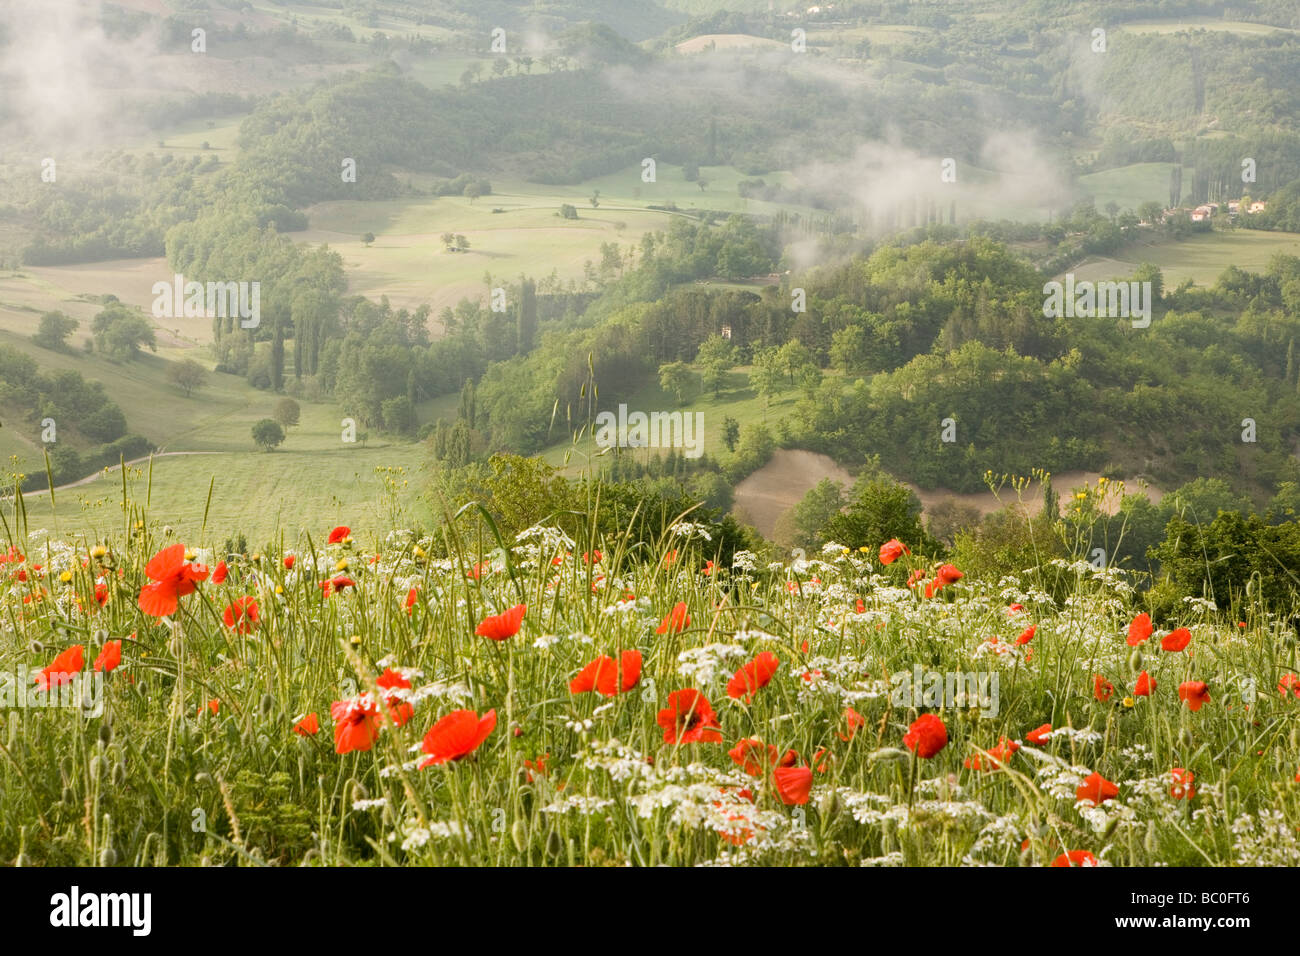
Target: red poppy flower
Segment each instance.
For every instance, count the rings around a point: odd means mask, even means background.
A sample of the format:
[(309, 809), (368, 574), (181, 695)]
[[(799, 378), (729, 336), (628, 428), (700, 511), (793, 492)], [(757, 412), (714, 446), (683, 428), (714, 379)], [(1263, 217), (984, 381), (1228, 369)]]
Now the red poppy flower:
[(1008, 617), (1012, 616), (1023, 611), (1024, 609), (1023, 605), (1019, 603), (1013, 603), (1007, 607), (1006, 612)]
[(1144, 612), (1137, 615), (1129, 624), (1127, 638), (1127, 645), (1136, 646), (1146, 641), (1151, 635), (1153, 631), (1150, 615)]
[(954, 583), (964, 577), (963, 573), (951, 564), (947, 563), (942, 565), (936, 570), (934, 579), (926, 584), (925, 597), (931, 598), (945, 587)]
[(319, 721), (317, 713), (311, 713), (298, 721), (293, 728), (293, 732), (302, 736), (315, 736), (319, 731)]
[(968, 758), (964, 762), (964, 766), (974, 770), (997, 769), (1009, 763), (1011, 757), (1020, 747), (1019, 743), (1002, 737), (996, 747)]
[(1098, 772), (1093, 772), (1076, 791), (1076, 800), (1091, 802), (1095, 806), (1114, 798), (1119, 794), (1117, 785), (1105, 779)]
[(496, 725), (496, 713), (494, 709), (489, 711), (480, 719), (474, 710), (459, 710), (451, 713), (437, 722), (425, 735), (421, 750), (428, 755), (419, 765), (419, 769), (452, 761), (458, 761), (475, 751), (489, 736)]
[(55, 657), (53, 661), (35, 676), (34, 681), (40, 691), (45, 691), (71, 682), (73, 675), (82, 671), (84, 664), (84, 646), (79, 644), (68, 648)]
[(1025, 735), (1025, 739), (1030, 743), (1039, 746), (1046, 746), (1049, 742), (1047, 735), (1052, 732), (1052, 726), (1048, 722), (1029, 732)]
[(351, 530), (349, 526), (337, 526), (331, 530), (328, 539), (328, 544), (336, 544), (344, 541), (350, 536)]
[(664, 742), (671, 744), (700, 743), (723, 743), (716, 715), (706, 697), (694, 688), (686, 688), (669, 693), (666, 708), (658, 711), (657, 722), (664, 730)]
[(408, 593), (405, 603), (405, 609), (409, 616), (412, 612), (414, 607), (418, 600), (419, 590), (415, 587), (411, 587)]
[(283, 557), (283, 565), (285, 569), (292, 569), (294, 566), (296, 558), (292, 553)]
[(677, 549), (670, 549), (665, 555), (663, 561), (663, 566), (666, 568), (672, 565), (676, 561), (677, 553)]
[(656, 634), (680, 633), (690, 626), (691, 620), (684, 602), (678, 602), (669, 613), (665, 616), (656, 630)]
[(345, 701), (336, 701), (331, 706), (331, 715), (335, 722), (334, 731), (336, 753), (343, 754), (353, 751), (369, 751), (377, 739), (382, 718), (376, 702), (370, 694), (363, 694)]
[(625, 650), (620, 656), (620, 662), (617, 666), (615, 661), (607, 655), (601, 655), (587, 664), (569, 684), (570, 693), (575, 694), (595, 691), (607, 697), (628, 691), (638, 683), (642, 667), (642, 656), (639, 650)]
[(340, 574), (328, 579), (318, 582), (318, 586), (322, 589), (323, 597), (330, 598), (336, 593), (346, 588), (350, 587), (355, 588), (355, 581), (349, 577)]
[[(398, 694), (385, 695), (384, 702), (390, 717), (396, 726), (403, 726), (413, 715), (413, 705), (405, 700)], [(376, 679), (376, 686), (382, 690), (391, 691), (409, 689), (413, 686), (410, 681), (402, 672), (389, 667)]]
[(1278, 690), (1282, 697), (1287, 698), (1295, 697), (1300, 700), (1300, 676), (1295, 673), (1288, 673), (1283, 675), (1278, 684)]
[(1036, 625), (1031, 625), (1017, 637), (1015, 643), (1018, 645), (1023, 645), (1028, 643), (1032, 640), (1036, 633)]
[(757, 655), (754, 660), (747, 663), (737, 670), (727, 686), (728, 696), (734, 699), (742, 699), (745, 703), (749, 703), (757, 691), (768, 684), (781, 663), (774, 653), (764, 651)]
[(225, 561), (220, 561), (214, 569), (212, 576), (212, 582), (217, 585), (224, 583), (228, 574), (228, 568)]
[(121, 660), (122, 640), (108, 640), (103, 646), (100, 653), (96, 658), (93, 665), (93, 671), (110, 672), (119, 666)]
[(773, 784), (777, 795), (784, 805), (802, 805), (808, 803), (813, 777), (813, 770), (807, 767), (778, 768), (773, 773)]
[(220, 703), (219, 698), (212, 698), (198, 708), (197, 716), (201, 716), (206, 708), (212, 715), (218, 715)]
[(1192, 771), (1181, 768), (1173, 768), (1171, 774), (1173, 783), (1170, 789), (1170, 796), (1174, 799), (1190, 799), (1195, 796), (1196, 790), (1193, 784), (1195, 777)]
[(852, 708), (848, 706), (844, 713), (847, 726), (847, 734), (837, 732), (837, 736), (843, 741), (847, 742), (853, 739), (858, 729), (866, 725), (866, 719)]
[(104, 607), (109, 597), (109, 592), (107, 584), (103, 582), (99, 582), (95, 584), (94, 593), (94, 599), (99, 607)]
[(225, 625), (241, 634), (251, 633), (257, 626), (259, 618), (259, 606), (253, 596), (241, 596), (226, 607), (223, 613), (223, 621)]
[(1113, 685), (1100, 674), (1094, 674), (1094, 696), (1098, 701), (1105, 702), (1109, 700), (1113, 694), (1114, 690)]
[(741, 766), (744, 772), (752, 776), (762, 776), (768, 768), (777, 766), (777, 747), (766, 744), (756, 736), (740, 740), (728, 753), (733, 762)]
[(402, 727), (413, 717), (414, 709), (411, 703), (395, 696), (386, 697), (384, 702), (390, 718), (395, 726)]
[(507, 639), (515, 635), (520, 629), (522, 621), (527, 609), (525, 604), (519, 604), (498, 615), (486, 617), (478, 626), (476, 630), (476, 635), (499, 641)]
[(206, 579), (209, 573), (206, 567), (186, 561), (185, 557), (186, 549), (184, 544), (178, 543), (159, 551), (147, 564), (145, 570), (146, 574), (153, 582), (142, 587), (137, 604), (143, 612), (155, 617), (164, 617), (177, 613), (179, 598), (194, 592), (197, 583)]
[(865, 612), (865, 602), (861, 597), (855, 600), (855, 613), (862, 614)]
[(1058, 856), (1050, 865), (1054, 867), (1095, 867), (1099, 865), (1097, 859), (1091, 852), (1084, 850), (1073, 850)]
[(1190, 710), (1194, 712), (1198, 711), (1203, 705), (1211, 700), (1206, 682), (1197, 681), (1188, 681), (1180, 684), (1178, 693), (1180, 699), (1186, 701)]
[(1161, 644), (1162, 650), (1170, 652), (1179, 652), (1185, 649), (1188, 645), (1191, 639), (1191, 634), (1188, 628), (1183, 627), (1173, 631), (1162, 639)]
[(545, 776), (547, 773), (546, 762), (550, 757), (549, 752), (539, 756), (535, 760), (525, 758), (524, 763), (527, 773), (527, 779), (530, 783), (534, 782), (534, 774)]
[(930, 759), (940, 752), (948, 742), (948, 733), (943, 721), (936, 715), (927, 713), (920, 716), (909, 727), (908, 733), (903, 737), (904, 744), (922, 759)]
[(903, 554), (911, 554), (910, 550), (903, 544), (898, 539), (894, 538), (882, 545), (879, 550), (879, 559), (882, 564), (887, 565), (891, 564)]

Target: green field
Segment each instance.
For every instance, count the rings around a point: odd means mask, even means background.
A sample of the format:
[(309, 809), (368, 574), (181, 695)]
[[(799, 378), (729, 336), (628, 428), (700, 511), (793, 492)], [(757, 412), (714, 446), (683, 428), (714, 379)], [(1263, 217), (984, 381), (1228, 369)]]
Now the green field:
[(1254, 36), (1296, 32), (1287, 28), (1243, 21), (1227, 20), (1209, 17), (1179, 17), (1170, 19), (1148, 19), (1128, 21), (1120, 25), (1118, 29), (1135, 33), (1169, 34), (1188, 31), (1201, 30), (1229, 32), (1241, 35)]
[[(165, 378), (170, 362), (191, 357), (211, 368), (206, 352), (185, 341), (161, 334), (158, 354), (146, 352), (132, 362), (114, 362), (76, 347), (66, 353), (41, 349), (29, 340), (41, 310), (0, 299), (0, 343), (30, 355), (45, 372), (72, 368), (91, 381), (101, 381), (127, 418), (129, 432), (142, 434), (171, 455), (154, 461), (151, 495), (146, 469), (131, 481), (130, 496), (138, 504), (150, 499), (155, 519), (196, 535), (201, 527), (209, 483), (215, 478), (212, 516), (227, 528), (237, 527), (260, 540), (283, 530), (294, 536), (300, 527), (314, 527), (322, 515), (339, 516), (361, 529), (392, 525), (391, 508), (376, 512), (383, 483), (374, 470), (382, 465), (405, 469), (411, 483), (399, 497), (419, 520), (428, 521), (414, 501), (423, 446), (380, 438), (346, 445), (342, 440), (341, 412), (331, 403), (314, 404), (301, 400), (301, 424), (290, 429), (287, 441), (271, 454), (258, 451), (249, 434), (253, 423), (270, 415), (277, 396), (251, 388), (242, 377), (210, 372), (207, 384), (188, 398)], [(53, 511), (47, 494), (29, 494), (26, 502), (30, 525), (68, 533), (120, 529), (121, 477), (117, 475), (56, 492)], [(19, 470), (27, 474), (45, 470), (39, 426), (14, 413), (0, 414), (0, 454), (6, 473), (12, 470), (11, 456), (17, 456)], [(53, 299), (44, 308), (60, 307), (84, 321), (73, 342), (77, 346), (97, 305)], [(417, 410), (423, 421), (445, 410), (446, 400), (426, 402)], [(21, 281), (12, 279), (10, 286), (0, 280), (0, 296)], [(12, 520), (13, 504), (5, 503), (3, 512)]]
[[(681, 167), (659, 164), (656, 183), (642, 183), (639, 165), (574, 186), (546, 186), (515, 181), (493, 182), (493, 193), (473, 201), (461, 196), (431, 197), (404, 200), (321, 203), (308, 209), (310, 229), (293, 235), (302, 241), (325, 242), (342, 254), (351, 292), (377, 298), (386, 294), (394, 306), (413, 308), (429, 302), (435, 313), (464, 299), (485, 299), (484, 273), (513, 282), (522, 274), (542, 278), (554, 271), (560, 280), (583, 283), (586, 263), (599, 264), (601, 244), (615, 242), (626, 252), (647, 232), (667, 230), (676, 213), (647, 207), (675, 203), (684, 213), (704, 209), (764, 215), (785, 211), (807, 216), (823, 214), (805, 207), (740, 198), (735, 186), (744, 176), (731, 167), (701, 167), (701, 177), (709, 182), (705, 191), (683, 177)], [(447, 253), (440, 238), (444, 232), (463, 234), (471, 242), (468, 253)], [(561, 204), (575, 205), (579, 218), (571, 221), (558, 215)], [(365, 232), (375, 233), (376, 241), (367, 248), (359, 239)], [(599, 189), (598, 208), (589, 203)], [(767, 181), (780, 181), (784, 174), (776, 174)]]
[(1230, 264), (1248, 271), (1263, 271), (1275, 254), (1300, 256), (1300, 234), (1238, 229), (1230, 232), (1213, 232), (1178, 241), (1162, 239), (1130, 244), (1117, 257), (1093, 259), (1072, 269), (1077, 279), (1094, 281), (1128, 275), (1141, 263), (1150, 262), (1162, 268), (1165, 289), (1171, 289), (1188, 279), (1203, 287), (1212, 285)]
[(1107, 170), (1082, 176), (1078, 180), (1081, 192), (1094, 200), (1094, 207), (1099, 211), (1103, 211), (1108, 203), (1113, 201), (1123, 210), (1137, 211), (1142, 204), (1149, 201), (1161, 202), (1162, 209), (1168, 201), (1170, 172), (1174, 163), (1142, 163)]

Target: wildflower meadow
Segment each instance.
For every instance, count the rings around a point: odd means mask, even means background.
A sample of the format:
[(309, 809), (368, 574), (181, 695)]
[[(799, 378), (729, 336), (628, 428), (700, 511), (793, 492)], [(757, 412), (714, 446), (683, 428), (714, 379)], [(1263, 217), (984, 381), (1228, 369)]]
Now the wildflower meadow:
[(234, 554), (176, 537), (133, 512), (119, 538), (28, 542), (12, 526), (0, 569), (4, 716), (0, 728), (0, 857), (22, 865), (927, 866), (1291, 866), (1300, 864), (1300, 692), (1294, 631), (1275, 615), (1184, 598), (1170, 627), (1155, 625), (1124, 572), (1060, 558), (992, 582), (973, 582), (957, 567), (920, 558), (905, 541), (835, 542), (794, 560), (765, 560), (746, 550), (721, 565), (707, 526), (683, 516), (656, 543), (574, 539), (551, 523), (531, 526), (511, 541), (397, 531), (366, 541), (339, 525), (291, 544)]

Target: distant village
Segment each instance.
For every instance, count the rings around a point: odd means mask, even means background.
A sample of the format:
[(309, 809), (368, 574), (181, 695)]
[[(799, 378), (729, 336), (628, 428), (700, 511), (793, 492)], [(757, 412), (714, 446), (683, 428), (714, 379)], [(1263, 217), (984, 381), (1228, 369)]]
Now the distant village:
[(1236, 200), (1230, 200), (1223, 203), (1208, 203), (1199, 205), (1193, 208), (1189, 207), (1177, 207), (1164, 210), (1162, 219), (1167, 219), (1180, 213), (1188, 214), (1192, 222), (1210, 221), (1215, 215), (1220, 215), (1226, 210), (1226, 215), (1231, 219), (1236, 219), (1238, 215), (1244, 212), (1249, 215), (1263, 212), (1266, 208), (1266, 202), (1260, 201), (1251, 201), (1243, 211), (1242, 206), (1242, 201)]

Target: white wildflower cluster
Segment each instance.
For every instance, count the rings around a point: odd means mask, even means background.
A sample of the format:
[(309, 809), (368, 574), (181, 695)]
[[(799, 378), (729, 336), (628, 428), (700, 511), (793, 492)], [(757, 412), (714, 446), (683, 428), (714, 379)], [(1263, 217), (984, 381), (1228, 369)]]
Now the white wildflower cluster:
[(919, 780), (915, 787), (915, 794), (923, 796), (933, 795), (940, 796), (946, 799), (959, 799), (965, 797), (965, 789), (953, 779), (949, 777), (940, 776)]
[(734, 673), (738, 666), (748, 658), (748, 652), (744, 646), (732, 643), (711, 643), (703, 646), (684, 650), (678, 656), (678, 672), (687, 682), (694, 682), (699, 686), (708, 686), (716, 683), (722, 678), (729, 679)]
[(608, 773), (612, 780), (619, 783), (631, 780), (646, 780), (655, 777), (655, 771), (646, 756), (633, 748), (623, 745), (617, 738), (606, 741), (595, 741), (590, 744), (589, 749), (581, 758), (586, 768), (590, 770), (601, 769)]
[(1019, 816), (1012, 814), (1004, 814), (995, 817), (984, 824), (971, 847), (969, 855), (977, 860), (981, 855), (990, 853), (1005, 855), (1008, 849), (1018, 853), (1023, 837), (1021, 820)]
[(705, 525), (684, 521), (680, 521), (668, 528), (671, 535), (688, 541), (698, 539), (707, 542), (712, 541), (712, 536)]
[(1060, 727), (1043, 736), (1047, 738), (1063, 738), (1078, 747), (1087, 747), (1096, 745), (1104, 739), (1104, 734), (1090, 727), (1082, 728)]
[(461, 682), (452, 682), (434, 681), (434, 682), (416, 687), (409, 691), (407, 698), (411, 704), (415, 704), (426, 699), (445, 701), (450, 703), (467, 704), (472, 701), (472, 694), (468, 686)]
[(379, 797), (379, 798), (355, 800), (352, 804), (353, 811), (362, 811), (386, 807), (388, 802), (387, 797)]
[(575, 545), (575, 541), (560, 529), (553, 526), (539, 524), (530, 527), (518, 533), (515, 539), (517, 543), (537, 542), (543, 550), (551, 553), (572, 551)]
[(533, 647), (539, 649), (547, 649), (562, 643), (567, 642), (589, 646), (594, 643), (593, 638), (581, 632), (575, 632), (565, 636), (552, 634), (542, 635), (533, 642)]
[(734, 553), (731, 566), (733, 570), (746, 573), (757, 571), (757, 556), (754, 552), (747, 550), (739, 550)]
[(1075, 801), (1077, 790), (1092, 771), (1085, 767), (1066, 765), (1062, 763), (1054, 763), (1039, 768), (1035, 775), (1041, 789), (1057, 800)]
[(1117, 833), (1124, 833), (1135, 829), (1138, 825), (1138, 815), (1136, 809), (1116, 799), (1103, 802), (1100, 806), (1092, 806), (1089, 802), (1078, 801), (1076, 805), (1079, 813), (1096, 834), (1104, 834), (1114, 825)]
[(1151, 763), (1154, 759), (1154, 755), (1147, 746), (1139, 742), (1137, 742), (1125, 748), (1120, 751), (1122, 757), (1134, 763)]
[(995, 815), (979, 802), (971, 800), (928, 800), (915, 802), (909, 814), (905, 806), (899, 805), (905, 815), (904, 825), (915, 828), (936, 822), (945, 827), (955, 824), (971, 827), (977, 825), (982, 826)]
[[(432, 840), (443, 841), (458, 838), (467, 843), (471, 842), (472, 832), (468, 826), (462, 826), (455, 822), (432, 822), (426, 827), (421, 825), (415, 820), (406, 820), (402, 826), (400, 836), (402, 840), (401, 849), (408, 852), (423, 847)], [(389, 835), (390, 842), (396, 841), (400, 834), (394, 833)]]
[(861, 859), (860, 867), (888, 867), (893, 868), (906, 866), (904, 854), (900, 851), (893, 851), (881, 856)]
[[(614, 800), (607, 798), (573, 794), (560, 797), (551, 803), (541, 808), (541, 812), (546, 814), (588, 816), (597, 815), (615, 804)], [(606, 820), (610, 819), (606, 814)]]
[(1185, 596), (1181, 599), (1183, 604), (1187, 605), (1190, 610), (1199, 611), (1205, 614), (1212, 615), (1218, 613), (1218, 605), (1213, 601), (1208, 599), (1192, 596)]
[(1230, 829), (1234, 837), (1233, 849), (1237, 865), (1251, 867), (1300, 867), (1300, 841), (1293, 826), (1289, 824), (1282, 810), (1262, 809), (1257, 816), (1243, 814), (1234, 819)]
[(840, 786), (834, 790), (838, 803), (848, 811), (857, 823), (865, 825), (880, 825), (883, 820), (882, 810), (893, 806), (893, 800), (887, 796), (869, 791), (863, 792)]

